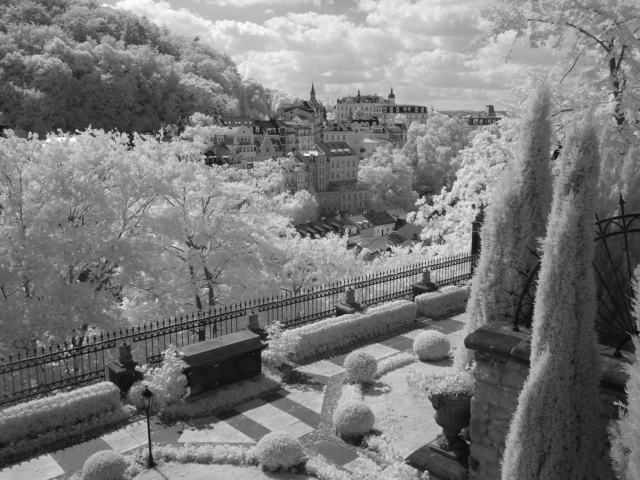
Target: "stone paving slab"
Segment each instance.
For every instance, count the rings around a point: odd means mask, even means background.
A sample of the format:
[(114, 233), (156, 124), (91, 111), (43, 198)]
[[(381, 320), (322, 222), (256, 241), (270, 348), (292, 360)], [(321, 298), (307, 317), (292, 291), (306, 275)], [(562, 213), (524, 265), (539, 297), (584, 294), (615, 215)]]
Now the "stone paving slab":
[(326, 360), (320, 360), (320, 361), (304, 366), (295, 369), (307, 375), (321, 383), (326, 384), (329, 379), (335, 375), (344, 372), (344, 368)]
[(386, 346), (379, 343), (375, 343), (359, 349), (355, 351), (360, 351), (365, 352), (370, 354), (378, 361), (389, 356), (396, 354), (399, 352), (397, 349)]
[(351, 450), (345, 447), (329, 441), (324, 440), (317, 443), (311, 447), (312, 450), (322, 455), (334, 464), (341, 466), (348, 464), (358, 458), (357, 454)]
[(4, 469), (0, 471), (0, 480), (48, 480), (66, 473), (50, 454), (46, 454)]
[(322, 408), (324, 395), (324, 391), (321, 393), (311, 392), (290, 388), (287, 390), (281, 390), (277, 393), (319, 414), (322, 414)]
[(97, 438), (86, 442), (72, 446), (72, 447), (54, 452), (51, 455), (58, 465), (66, 472), (71, 472), (81, 470), (87, 458), (99, 451), (108, 450), (112, 448), (101, 438)]

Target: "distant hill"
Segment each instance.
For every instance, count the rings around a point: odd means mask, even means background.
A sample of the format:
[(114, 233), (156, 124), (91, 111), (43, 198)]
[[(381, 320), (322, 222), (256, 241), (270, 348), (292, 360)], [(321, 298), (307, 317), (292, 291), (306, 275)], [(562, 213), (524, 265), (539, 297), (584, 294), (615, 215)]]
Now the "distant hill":
[[(477, 114), (484, 111), (485, 110), (468, 110), (446, 111), (440, 111), (439, 109), (439, 113), (453, 117), (470, 115), (475, 114)], [(507, 113), (504, 111), (496, 111), (496, 114), (499, 116), (505, 115)]]
[(93, 0), (4, 0), (0, 5), (0, 111), (6, 114), (11, 125), (42, 134), (57, 129), (72, 131), (91, 127), (128, 132), (146, 132), (157, 130), (162, 122), (175, 122), (179, 117), (199, 111), (205, 114), (241, 115), (263, 117), (271, 113), (279, 103), (288, 99), (284, 93), (265, 88), (255, 80), (242, 78), (231, 57), (198, 40), (176, 34), (128, 11), (109, 7)]

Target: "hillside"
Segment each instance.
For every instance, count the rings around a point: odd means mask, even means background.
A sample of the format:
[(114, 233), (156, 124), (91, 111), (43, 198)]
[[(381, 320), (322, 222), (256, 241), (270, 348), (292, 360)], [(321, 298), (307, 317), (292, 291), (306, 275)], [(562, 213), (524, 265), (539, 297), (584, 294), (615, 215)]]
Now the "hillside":
[(160, 27), (128, 11), (111, 8), (93, 0), (6, 0), (0, 3), (0, 111), (5, 111), (11, 124), (42, 134), (55, 129), (70, 131), (91, 127), (109, 130), (146, 132), (159, 129), (161, 122), (175, 122), (179, 116), (193, 113), (266, 116), (286, 96), (282, 92), (266, 89), (255, 80), (242, 78), (231, 58), (199, 40), (172, 33), (166, 26)]

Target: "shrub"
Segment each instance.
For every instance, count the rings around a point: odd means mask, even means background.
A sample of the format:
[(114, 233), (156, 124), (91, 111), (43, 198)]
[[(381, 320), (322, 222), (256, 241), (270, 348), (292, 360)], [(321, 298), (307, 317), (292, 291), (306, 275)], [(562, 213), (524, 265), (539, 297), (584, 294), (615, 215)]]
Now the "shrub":
[(417, 306), (418, 314), (425, 317), (438, 316), (464, 307), (468, 299), (470, 291), (470, 287), (466, 286), (460, 287), (450, 286), (446, 286), (441, 289), (419, 295), (414, 299)]
[(124, 474), (128, 467), (128, 463), (124, 456), (112, 450), (106, 450), (97, 452), (88, 458), (83, 466), (82, 473), (83, 480), (125, 480)]
[(109, 382), (103, 382), (77, 389), (71, 392), (59, 393), (53, 396), (20, 404), (0, 411), (0, 458), (42, 447), (49, 443), (130, 417), (133, 408), (121, 404), (119, 388)]
[[(514, 302), (510, 292), (521, 292), (526, 277), (517, 273), (531, 271), (538, 259), (529, 252), (539, 247), (539, 238), (545, 235), (548, 214), (551, 202), (551, 174), (550, 170), (551, 126), (549, 115), (551, 98), (548, 88), (540, 87), (532, 96), (521, 122), (514, 159), (504, 171), (490, 199), (481, 233), (482, 250), (467, 306), (466, 336), (485, 324), (504, 320), (503, 314), (512, 313)], [(463, 369), (473, 361), (472, 352), (464, 347), (456, 350), (456, 364)]]
[(346, 371), (348, 380), (360, 383), (371, 383), (374, 381), (377, 369), (377, 360), (370, 354), (363, 351), (354, 351), (347, 356), (344, 363), (344, 367)]
[(388, 373), (392, 371), (415, 362), (417, 359), (416, 355), (410, 352), (402, 352), (385, 358), (378, 362), (378, 366), (376, 374), (376, 378), (379, 378)]
[(400, 328), (414, 322), (417, 309), (415, 302), (400, 300), (367, 310), (365, 313), (358, 313), (332, 318), (295, 329), (289, 329), (282, 334), (279, 341), (282, 345), (287, 344), (290, 349), (287, 353), (298, 360), (324, 353), (352, 344), (366, 338)]
[(596, 205), (596, 189), (600, 163), (597, 130), (587, 120), (569, 126), (563, 144), (560, 171), (555, 184), (553, 202), (546, 235), (542, 245), (543, 250), (533, 315), (530, 372), (521, 392), (506, 442), (502, 471), (502, 479), (534, 480), (561, 479), (572, 480), (593, 478), (602, 447), (598, 434), (602, 406), (599, 394), (600, 357), (595, 329), (596, 295), (593, 266), (594, 248), (592, 223)]
[(413, 345), (413, 351), (421, 361), (441, 360), (449, 355), (451, 348), (450, 342), (446, 336), (440, 332), (431, 330), (422, 332), (415, 338)]
[(375, 421), (375, 416), (371, 409), (363, 401), (347, 401), (339, 404), (335, 411), (333, 419), (337, 434), (341, 436), (351, 437), (362, 436), (366, 434), (373, 428)]
[(184, 399), (189, 393), (187, 386), (188, 381), (186, 375), (183, 374), (184, 363), (180, 358), (175, 347), (169, 344), (169, 348), (162, 353), (164, 359), (163, 363), (160, 367), (156, 367), (145, 365), (142, 368), (145, 380), (135, 383), (129, 391), (129, 400), (137, 405), (140, 396), (146, 385), (154, 393), (154, 405), (162, 410), (168, 406)]
[(301, 463), (304, 458), (304, 452), (302, 446), (298, 440), (289, 434), (281, 432), (271, 432), (262, 438), (255, 447), (257, 459), (261, 465), (268, 469), (274, 470), (280, 468), (287, 469)]

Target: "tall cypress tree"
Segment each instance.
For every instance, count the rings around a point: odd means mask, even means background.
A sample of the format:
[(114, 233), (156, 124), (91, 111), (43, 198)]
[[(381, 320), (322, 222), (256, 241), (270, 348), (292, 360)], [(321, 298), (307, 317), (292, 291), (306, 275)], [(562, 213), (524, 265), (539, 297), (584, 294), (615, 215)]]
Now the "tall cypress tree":
[[(486, 323), (505, 320), (504, 314), (514, 311), (515, 299), (511, 292), (520, 293), (526, 279), (518, 271), (529, 271), (538, 260), (529, 250), (537, 250), (539, 237), (544, 237), (547, 218), (551, 202), (551, 177), (550, 173), (551, 131), (549, 116), (550, 100), (548, 89), (544, 86), (537, 89), (530, 101), (521, 125), (514, 162), (506, 168), (490, 203), (481, 235), (482, 250), (479, 265), (473, 280), (471, 295), (467, 305), (466, 335), (471, 333)], [(455, 362), (460, 366), (466, 366), (471, 360), (471, 351), (460, 349)]]
[(593, 478), (600, 447), (597, 434), (599, 406), (599, 356), (595, 329), (596, 299), (592, 263), (594, 257), (593, 224), (596, 205), (595, 198), (600, 162), (596, 129), (587, 120), (570, 126), (562, 154), (561, 172), (556, 182), (547, 234), (543, 244), (543, 254), (534, 312), (530, 374), (523, 388), (507, 440), (502, 473), (502, 480), (587, 480)]

